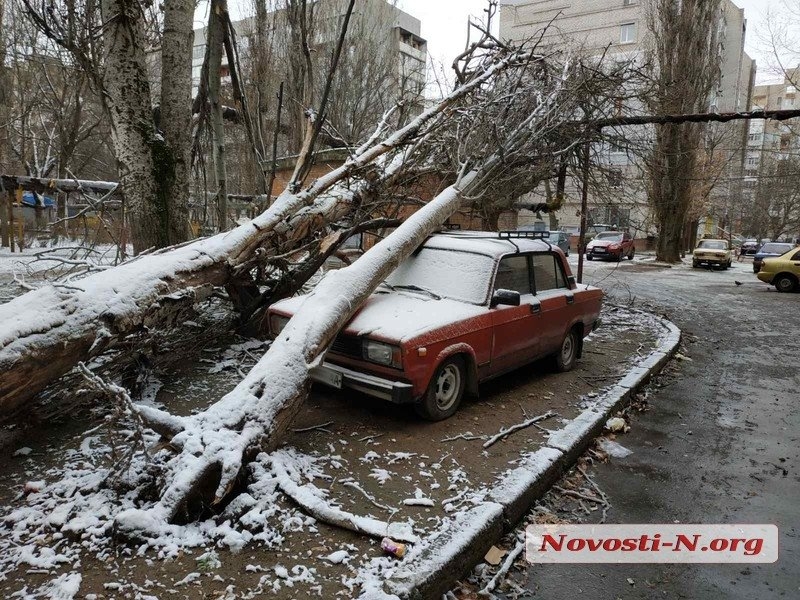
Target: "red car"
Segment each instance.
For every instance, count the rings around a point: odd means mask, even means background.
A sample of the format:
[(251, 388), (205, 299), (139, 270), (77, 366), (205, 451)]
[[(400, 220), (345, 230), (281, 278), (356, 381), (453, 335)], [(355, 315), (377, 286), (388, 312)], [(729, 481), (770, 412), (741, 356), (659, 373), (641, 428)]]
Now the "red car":
[(633, 241), (629, 233), (617, 231), (606, 231), (598, 234), (587, 244), (586, 253), (587, 260), (600, 259), (609, 259), (620, 261), (626, 256), (631, 261), (635, 254), (635, 249)]
[[(370, 296), (329, 348), (323, 365), (312, 369), (312, 379), (337, 388), (348, 387), (395, 403), (414, 403), (418, 414), (433, 421), (447, 418), (456, 411), (465, 392), (477, 395), (479, 383), (550, 355), (559, 371), (570, 370), (581, 355), (583, 340), (599, 323), (602, 290), (575, 282), (562, 250), (546, 241), (546, 232), (453, 232), (433, 235)], [(277, 302), (269, 310), (270, 334), (275, 337), (304, 302), (304, 295)]]

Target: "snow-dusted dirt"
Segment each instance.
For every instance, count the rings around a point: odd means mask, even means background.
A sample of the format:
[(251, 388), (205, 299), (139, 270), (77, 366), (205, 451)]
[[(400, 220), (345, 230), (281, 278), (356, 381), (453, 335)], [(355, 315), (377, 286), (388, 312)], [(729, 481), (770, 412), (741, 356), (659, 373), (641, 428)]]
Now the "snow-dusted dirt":
[[(587, 340), (584, 356), (572, 373), (556, 374), (542, 361), (483, 386), (480, 401), (467, 401), (453, 418), (439, 423), (421, 422), (408, 407), (393, 406), (352, 392), (315, 389), (295, 425), (296, 431), (277, 454), (256, 459), (237, 499), (215, 518), (163, 531), (160, 536), (140, 543), (114, 544), (111, 534), (112, 516), (133, 505), (124, 491), (137, 485), (129, 481), (120, 491), (106, 481), (113, 454), (132, 442), (119, 435), (112, 439), (99, 413), (80, 413), (57, 425), (32, 427), (0, 452), (0, 574), (0, 595), (65, 597), (167, 598), (238, 597), (353, 596), (395, 567), (397, 559), (383, 555), (379, 539), (358, 535), (316, 522), (282, 493), (290, 488), (307, 502), (316, 502), (401, 528), (406, 524), (421, 541), (486, 498), (497, 476), (544, 443), (548, 430), (559, 429), (592, 402), (604, 386), (613, 384), (635, 359), (647, 355), (656, 342), (658, 325), (643, 314), (609, 308), (604, 311), (604, 326)], [(188, 351), (175, 369), (150, 375), (141, 387), (145, 396), (181, 415), (203, 408), (235, 384), (264, 349), (263, 343), (228, 337), (208, 348)], [(557, 413), (484, 449), (482, 444), (503, 429), (549, 411)]]

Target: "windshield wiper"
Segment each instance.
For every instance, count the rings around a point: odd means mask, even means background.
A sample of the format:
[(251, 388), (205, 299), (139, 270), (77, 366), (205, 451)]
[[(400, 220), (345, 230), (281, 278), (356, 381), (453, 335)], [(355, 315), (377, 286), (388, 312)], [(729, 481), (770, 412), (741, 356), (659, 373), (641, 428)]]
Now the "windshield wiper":
[(382, 281), (379, 285), (387, 288), (391, 291), (395, 291), (395, 287), (385, 281)]
[(429, 295), (436, 300), (442, 300), (441, 296), (440, 296), (432, 291), (415, 285), (395, 285), (393, 289), (405, 289), (407, 290), (423, 292)]

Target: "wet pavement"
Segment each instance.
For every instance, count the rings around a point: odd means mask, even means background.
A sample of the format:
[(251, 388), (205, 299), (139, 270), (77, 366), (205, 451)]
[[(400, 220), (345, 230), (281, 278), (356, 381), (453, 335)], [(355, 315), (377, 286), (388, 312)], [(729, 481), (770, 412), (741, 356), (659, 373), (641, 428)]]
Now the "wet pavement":
[(687, 266), (660, 268), (637, 261), (630, 263), (586, 263), (585, 281), (598, 283), (614, 296), (658, 308), (683, 330), (685, 360), (664, 387), (653, 389), (649, 398), (650, 410), (634, 417), (631, 431), (619, 440), (634, 454), (593, 467), (593, 476), (613, 505), (607, 516), (610, 523), (775, 523), (779, 528), (780, 557), (776, 564), (750, 565), (540, 565), (527, 567), (524, 577), (529, 598), (556, 600), (583, 597), (609, 600), (651, 598), (746, 599), (800, 598), (800, 502), (800, 414), (797, 409), (800, 385), (800, 294), (781, 294), (754, 278), (750, 261), (737, 262), (729, 271), (694, 270)]

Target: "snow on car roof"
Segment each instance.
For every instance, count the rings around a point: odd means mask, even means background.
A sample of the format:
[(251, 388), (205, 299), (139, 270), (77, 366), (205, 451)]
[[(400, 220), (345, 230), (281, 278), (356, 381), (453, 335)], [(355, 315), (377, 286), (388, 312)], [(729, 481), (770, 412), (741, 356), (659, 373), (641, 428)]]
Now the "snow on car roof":
[(513, 232), (511, 238), (505, 237), (501, 238), (499, 232), (473, 231), (459, 231), (434, 234), (425, 241), (423, 247), (428, 248), (477, 253), (492, 257), (498, 258), (504, 255), (517, 252), (546, 251), (553, 247), (552, 243), (531, 237), (516, 237), (517, 233)]

